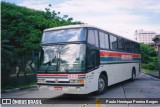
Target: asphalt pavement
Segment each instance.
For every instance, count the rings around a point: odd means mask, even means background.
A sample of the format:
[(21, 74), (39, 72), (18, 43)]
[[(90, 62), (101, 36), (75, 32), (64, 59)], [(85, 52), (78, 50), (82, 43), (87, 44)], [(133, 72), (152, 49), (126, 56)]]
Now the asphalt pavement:
[[(156, 107), (160, 107), (160, 105), (158, 104), (98, 104), (100, 105), (93, 104), (89, 104), (91, 99), (94, 98), (100, 98), (98, 99), (105, 98), (125, 98), (123, 99), (132, 98), (160, 98), (160, 79), (156, 78), (153, 77), (143, 73), (141, 73), (136, 79), (134, 82), (126, 81), (110, 86), (107, 90), (103, 95), (96, 95), (93, 93), (86, 95), (76, 95), (68, 94), (54, 93), (53, 91), (45, 90), (39, 90), (38, 88), (34, 88), (22, 90), (11, 92), (6, 93), (2, 93), (2, 98), (47, 98), (48, 102), (52, 102), (57, 101), (55, 102), (59, 104), (51, 104), (39, 105), (34, 105), (38, 107), (40, 107), (39, 106), (54, 107), (116, 107), (114, 106), (123, 107), (141, 107), (145, 106), (149, 107), (153, 106)], [(74, 98), (82, 98), (86, 99), (85, 104), (83, 101), (81, 104), (81, 100), (74, 100)], [(33, 107), (33, 105), (22, 105), (28, 107), (30, 106)], [(23, 106), (21, 105), (11, 105), (16, 107), (19, 106)], [(11, 106), (9, 105), (1, 105), (4, 106)], [(56, 99), (57, 99), (59, 100), (55, 100)]]

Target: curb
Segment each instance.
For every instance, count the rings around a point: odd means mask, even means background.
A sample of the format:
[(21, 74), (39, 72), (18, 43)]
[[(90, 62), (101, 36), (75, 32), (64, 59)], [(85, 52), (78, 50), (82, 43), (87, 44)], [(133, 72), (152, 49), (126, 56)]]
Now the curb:
[(152, 77), (160, 80), (160, 77), (155, 76), (147, 73), (143, 73), (145, 74)]
[(5, 93), (12, 92), (16, 91), (21, 90), (32, 88), (37, 88), (39, 86), (35, 85), (33, 85), (31, 86), (19, 88), (10, 89), (6, 90), (2, 90), (1, 93)]

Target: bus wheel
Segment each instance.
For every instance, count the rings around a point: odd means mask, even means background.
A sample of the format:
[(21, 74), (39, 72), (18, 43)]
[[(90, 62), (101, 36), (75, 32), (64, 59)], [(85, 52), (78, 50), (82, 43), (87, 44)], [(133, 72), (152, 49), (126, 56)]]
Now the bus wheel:
[(132, 70), (132, 74), (131, 81), (134, 81), (136, 77), (136, 71), (134, 67)]
[(107, 87), (107, 80), (105, 76), (101, 75), (100, 76), (98, 80), (98, 90), (95, 92), (100, 95), (102, 94), (106, 91)]

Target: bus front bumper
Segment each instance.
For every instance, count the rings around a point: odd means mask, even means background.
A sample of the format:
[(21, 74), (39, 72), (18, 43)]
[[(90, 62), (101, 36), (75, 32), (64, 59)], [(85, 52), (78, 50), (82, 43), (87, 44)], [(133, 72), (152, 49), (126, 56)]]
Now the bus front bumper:
[(85, 86), (60, 86), (56, 85), (58, 86), (54, 86), (50, 85), (52, 86), (44, 85), (38, 85), (39, 87), (39, 89), (44, 90), (51, 90), (55, 92), (69, 94), (88, 94), (86, 89)]

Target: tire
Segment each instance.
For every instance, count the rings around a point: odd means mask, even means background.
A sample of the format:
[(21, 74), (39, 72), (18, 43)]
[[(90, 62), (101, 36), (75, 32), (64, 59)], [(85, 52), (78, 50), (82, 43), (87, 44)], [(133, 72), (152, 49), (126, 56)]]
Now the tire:
[(105, 93), (105, 92), (107, 88), (107, 84), (108, 86), (107, 82), (108, 84), (107, 79), (105, 76), (101, 75), (100, 76), (98, 80), (98, 91), (97, 89), (96, 94), (100, 95), (104, 93)]
[(131, 79), (129, 79), (133, 82), (135, 80), (136, 76), (136, 71), (134, 67), (132, 70), (132, 72)]

